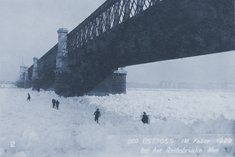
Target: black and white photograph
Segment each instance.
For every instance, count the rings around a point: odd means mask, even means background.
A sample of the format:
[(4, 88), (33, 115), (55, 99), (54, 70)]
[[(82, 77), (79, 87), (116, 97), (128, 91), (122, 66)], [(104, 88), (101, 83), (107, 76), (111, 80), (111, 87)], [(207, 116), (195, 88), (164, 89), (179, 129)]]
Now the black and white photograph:
[(0, 157), (235, 157), (235, 0), (64, 0), (0, 0)]

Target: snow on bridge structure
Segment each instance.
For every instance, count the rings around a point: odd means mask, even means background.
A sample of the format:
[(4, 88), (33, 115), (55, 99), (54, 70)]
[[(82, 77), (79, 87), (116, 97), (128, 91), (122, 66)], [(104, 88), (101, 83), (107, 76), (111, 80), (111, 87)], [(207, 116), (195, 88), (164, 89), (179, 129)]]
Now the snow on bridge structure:
[(58, 43), (39, 59), (34, 58), (34, 63), (27, 71), (27, 79), (19, 80), (19, 82), (26, 81), (32, 82), (32, 87), (35, 89), (41, 88), (46, 89), (54, 89), (57, 94), (65, 96), (71, 96), (88, 94), (107, 93), (125, 93), (126, 89), (126, 72), (120, 68), (127, 66), (146, 63), (209, 54), (235, 50), (234, 25), (234, 0), (133, 0), (107, 0), (94, 12), (71, 32), (64, 28), (58, 29)]

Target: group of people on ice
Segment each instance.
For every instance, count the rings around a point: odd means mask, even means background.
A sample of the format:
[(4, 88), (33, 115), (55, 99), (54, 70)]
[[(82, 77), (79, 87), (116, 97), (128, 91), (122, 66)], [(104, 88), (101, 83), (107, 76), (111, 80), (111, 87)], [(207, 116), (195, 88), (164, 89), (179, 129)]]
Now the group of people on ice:
[[(98, 107), (94, 113), (94, 117), (95, 115), (94, 119), (96, 123), (99, 123), (99, 118), (101, 117), (101, 113), (99, 109)], [(149, 124), (149, 116), (145, 113), (147, 112), (143, 112), (143, 115), (141, 116), (141, 120), (143, 123), (144, 124)], [(54, 108), (58, 110), (59, 108), (59, 106), (60, 102), (58, 100), (52, 99), (52, 108)], [(27, 101), (30, 101), (31, 99), (31, 97), (29, 93), (28, 92)]]
[(59, 106), (60, 102), (58, 100), (52, 99), (52, 107), (58, 110), (59, 108)]

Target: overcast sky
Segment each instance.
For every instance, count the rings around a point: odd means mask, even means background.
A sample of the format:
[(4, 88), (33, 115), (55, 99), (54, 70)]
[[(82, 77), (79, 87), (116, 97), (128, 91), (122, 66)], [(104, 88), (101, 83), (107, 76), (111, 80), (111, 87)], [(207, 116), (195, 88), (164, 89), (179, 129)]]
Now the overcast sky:
[(146, 64), (127, 67), (127, 71), (129, 71), (128, 76), (128, 80), (134, 80), (138, 82), (148, 82), (152, 84), (154, 83), (157, 84), (162, 81), (182, 82), (193, 83), (222, 83), (226, 82), (235, 83), (235, 51), (231, 51), (229, 52), (225, 52), (217, 54), (208, 55), (179, 59), (167, 61), (158, 62)]
[[(57, 41), (57, 28), (64, 27), (71, 30), (77, 26), (81, 22), (99, 6), (105, 1), (103, 0), (0, 0), (0, 28), (1, 32), (0, 37), (0, 80), (7, 80), (14, 81), (18, 79), (19, 75), (19, 67), (22, 63), (27, 66), (31, 66), (33, 57), (40, 57), (48, 51)], [(142, 65), (127, 67), (128, 75), (128, 81), (137, 82), (147, 82), (154, 83), (162, 80), (194, 82), (214, 82), (235, 81), (235, 52), (227, 52), (227, 53), (182, 59), (161, 62)]]

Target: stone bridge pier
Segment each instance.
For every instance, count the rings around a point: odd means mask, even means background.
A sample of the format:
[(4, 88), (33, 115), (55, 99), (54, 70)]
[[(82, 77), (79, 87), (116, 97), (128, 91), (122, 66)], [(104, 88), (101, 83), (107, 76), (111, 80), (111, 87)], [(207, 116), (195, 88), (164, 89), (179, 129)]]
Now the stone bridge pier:
[(31, 82), (29, 78), (28, 70), (28, 66), (27, 69), (25, 72), (24, 84), (24, 88), (30, 88), (31, 86)]
[(17, 86), (21, 87), (22, 88), (29, 88), (31, 85), (31, 83), (28, 76), (28, 67), (24, 66), (20, 66), (20, 77), (18, 81), (17, 82)]
[(33, 64), (32, 79), (32, 90), (36, 90), (39, 91), (40, 90), (40, 86), (39, 71), (38, 62), (38, 58), (34, 57), (33, 60)]
[(126, 80), (127, 72), (123, 69), (125, 68), (118, 68), (117, 70), (113, 71), (113, 73), (107, 77), (92, 90), (86, 94), (90, 95), (95, 95), (102, 96), (110, 94), (126, 94)]
[(71, 72), (68, 66), (68, 55), (67, 42), (67, 38), (68, 30), (65, 28), (61, 28), (57, 31), (58, 35), (58, 48), (56, 57), (56, 61), (55, 78), (54, 88), (56, 93), (60, 95), (66, 96), (70, 96), (70, 76)]

